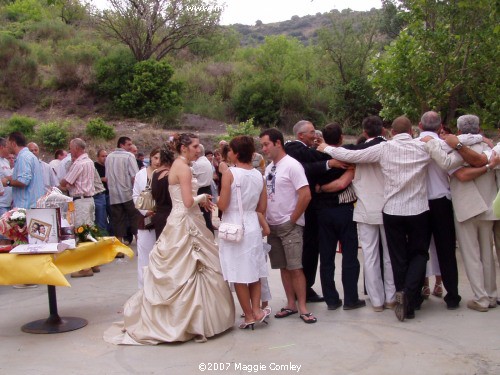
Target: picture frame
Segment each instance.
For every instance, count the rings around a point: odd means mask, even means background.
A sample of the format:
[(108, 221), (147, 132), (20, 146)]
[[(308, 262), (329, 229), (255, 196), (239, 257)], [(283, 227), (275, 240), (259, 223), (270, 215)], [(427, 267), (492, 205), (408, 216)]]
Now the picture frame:
[(26, 213), (26, 222), (28, 226), (28, 243), (30, 244), (59, 243), (60, 213), (60, 208), (35, 208), (33, 209), (28, 209)]
[(29, 222), (28, 228), (29, 236), (37, 240), (48, 243), (49, 236), (52, 229), (52, 224), (39, 220), (33, 217)]

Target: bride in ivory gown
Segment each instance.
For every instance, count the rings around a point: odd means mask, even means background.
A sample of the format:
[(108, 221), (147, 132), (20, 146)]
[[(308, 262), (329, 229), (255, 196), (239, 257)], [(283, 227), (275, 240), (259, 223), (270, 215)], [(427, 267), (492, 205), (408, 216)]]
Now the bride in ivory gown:
[(221, 273), (218, 248), (213, 235), (207, 228), (198, 204), (208, 209), (212, 208), (210, 196), (203, 194), (195, 197), (198, 187), (189, 165), (198, 152), (199, 140), (194, 134), (182, 134), (174, 141), (178, 157), (172, 165), (168, 176), (169, 188), (173, 207), (164, 229), (150, 254), (149, 264), (144, 269), (144, 287), (131, 297), (124, 305), (124, 322), (114, 323), (104, 334), (105, 341), (115, 344), (144, 345), (152, 345), (168, 342), (188, 341), (192, 339), (201, 342), (232, 327), (234, 323), (234, 304), (231, 292)]

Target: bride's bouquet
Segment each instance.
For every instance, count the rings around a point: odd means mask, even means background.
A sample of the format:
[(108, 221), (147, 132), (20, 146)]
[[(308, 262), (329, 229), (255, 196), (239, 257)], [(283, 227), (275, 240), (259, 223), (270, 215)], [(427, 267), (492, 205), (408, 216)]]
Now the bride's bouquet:
[(26, 210), (23, 208), (13, 208), (13, 209), (4, 213), (0, 218), (0, 234), (1, 234), (11, 240), (13, 240), (15, 245), (28, 243), (28, 239), (27, 237), (28, 233), (26, 223)]

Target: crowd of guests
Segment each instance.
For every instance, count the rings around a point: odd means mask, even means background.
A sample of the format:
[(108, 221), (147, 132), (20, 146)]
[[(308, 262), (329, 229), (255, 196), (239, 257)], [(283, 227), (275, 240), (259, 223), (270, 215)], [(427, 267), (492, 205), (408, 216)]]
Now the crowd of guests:
[[(131, 234), (137, 241), (139, 291), (127, 301), (124, 310), (125, 320), (106, 331), (105, 340), (119, 344), (152, 344), (193, 339), (202, 341), (231, 327), (234, 322), (234, 306), (230, 289), (234, 291), (242, 309), (240, 329), (253, 329), (257, 323), (266, 323), (271, 313), (267, 262), (280, 271), (286, 302), (274, 315), (277, 320), (297, 314), (304, 323), (310, 324), (319, 321), (308, 309), (308, 303), (325, 303), (327, 310), (364, 308), (369, 301), (374, 312), (393, 309), (398, 320), (412, 319), (431, 293), (428, 276), (436, 276), (436, 282), (432, 294), (443, 297), (449, 311), (460, 306), (456, 252), (457, 240), (473, 295), (466, 307), (483, 313), (497, 306), (496, 270), (492, 248), (500, 249), (500, 223), (491, 210), (500, 185), (498, 146), (480, 134), (479, 117), (472, 115), (461, 116), (457, 121), (458, 137), (443, 126), (438, 113), (430, 111), (423, 114), (419, 126), (420, 134), (416, 135), (409, 119), (403, 116), (393, 120), (390, 135), (378, 116), (369, 116), (362, 122), (363, 136), (357, 144), (344, 144), (341, 125), (330, 123), (320, 133), (310, 121), (299, 121), (293, 128), (294, 140), (286, 142), (282, 133), (274, 128), (264, 130), (259, 137), (264, 157), (257, 152), (253, 137), (239, 136), (229, 142), (221, 141), (215, 151), (204, 148), (194, 134), (176, 134), (171, 141), (150, 151), (147, 166), (129, 137), (120, 137), (114, 151), (99, 150), (95, 163), (88, 158), (85, 141), (75, 137), (70, 143), (70, 154), (59, 149), (49, 165), (38, 160), (38, 145), (28, 144), (20, 132), (0, 140), (3, 192), (0, 201), (10, 194), (13, 206), (31, 208), (48, 187), (57, 186), (73, 197), (76, 212), (74, 224), (93, 223), (125, 242)], [(212, 212), (217, 206), (223, 222), (243, 225), (244, 235), (242, 241), (215, 240), (216, 227), (212, 222)], [(134, 202), (148, 186), (157, 202), (155, 211), (136, 210)], [(368, 301), (360, 298), (358, 287), (361, 266), (357, 256), (359, 246), (363, 254), (364, 284)], [(341, 277), (343, 296), (339, 294), (335, 282), (335, 257), (341, 253)], [(92, 268), (75, 273), (73, 277), (90, 276), (100, 269)], [(314, 290), (318, 267), (322, 295)], [(7, 159), (10, 152), (17, 157), (13, 170)]]

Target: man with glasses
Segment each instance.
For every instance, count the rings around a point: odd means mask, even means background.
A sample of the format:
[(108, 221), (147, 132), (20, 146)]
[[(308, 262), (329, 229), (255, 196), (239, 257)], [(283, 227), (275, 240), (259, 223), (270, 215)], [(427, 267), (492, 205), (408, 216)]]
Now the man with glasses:
[(266, 216), (271, 232), (268, 238), (268, 243), (272, 246), (269, 255), (272, 269), (280, 269), (282, 281), (287, 299), (287, 305), (280, 310), (274, 317), (279, 318), (284, 318), (300, 312), (300, 317), (304, 322), (309, 324), (317, 321), (313, 314), (307, 311), (306, 302), (306, 282), (302, 265), (302, 247), (304, 219), (304, 212), (311, 198), (307, 180), (303, 168), (299, 162), (286, 154), (283, 147), (284, 141), (283, 134), (276, 129), (267, 129), (260, 134), (263, 152), (271, 162), (266, 169), (265, 174), (268, 197)]

